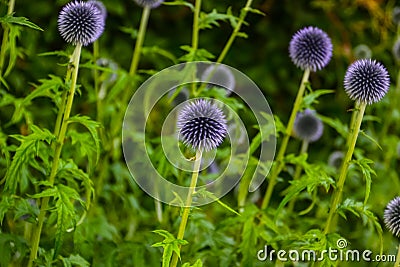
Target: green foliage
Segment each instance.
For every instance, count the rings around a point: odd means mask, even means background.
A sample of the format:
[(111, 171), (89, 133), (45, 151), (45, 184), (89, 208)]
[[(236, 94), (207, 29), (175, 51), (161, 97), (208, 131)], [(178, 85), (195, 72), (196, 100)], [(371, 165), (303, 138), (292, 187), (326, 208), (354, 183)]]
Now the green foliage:
[(185, 240), (176, 239), (172, 234), (165, 230), (154, 230), (153, 232), (162, 236), (164, 239), (162, 242), (158, 242), (152, 245), (154, 247), (163, 247), (162, 266), (166, 267), (170, 266), (170, 262), (172, 254), (176, 253), (180, 259), (180, 246), (188, 244), (189, 243)]
[[(31, 125), (32, 132), (29, 136), (15, 135), (10, 136), (16, 139), (20, 142), (20, 146), (15, 150), (15, 154), (11, 163), (6, 173), (5, 178), (6, 182), (5, 184), (4, 191), (10, 194), (16, 194), (18, 185), (19, 184), (22, 192), (26, 188), (27, 184), (26, 185), (27, 181), (23, 180), (24, 176), (26, 179), (26, 172), (28, 171), (28, 167), (35, 162), (35, 157), (39, 157), (45, 161), (46, 164), (46, 158), (48, 155), (48, 146), (51, 142), (55, 140), (55, 136), (46, 129), (41, 129), (35, 125)], [(44, 168), (50, 167), (45, 164)], [(42, 155), (43, 151), (46, 154)]]
[[(67, 93), (71, 85), (71, 52), (74, 47), (65, 43), (58, 33), (57, 15), (65, 1), (50, 2), (17, 0), (12, 11), (10, 1), (0, 2), (1, 43), (0, 64), (0, 266), (27, 266), (39, 217), (44, 214), (37, 258), (33, 266), (170, 266), (171, 255), (178, 255), (182, 267), (221, 266), (312, 266), (307, 262), (259, 262), (256, 252), (263, 248), (323, 251), (330, 248), (336, 249), (339, 238), (346, 238), (353, 248), (392, 254), (398, 240), (382, 228), (384, 206), (400, 191), (398, 168), (399, 158), (399, 81), (395, 81), (399, 66), (389, 52), (400, 31), (389, 19), (393, 1), (370, 4), (365, 1), (294, 1), (287, 5), (272, 1), (201, 1), (198, 23), (199, 35), (194, 37), (193, 17), (196, 1), (165, 1), (160, 7), (152, 9), (136, 74), (132, 77), (128, 72), (143, 9), (131, 1), (104, 1), (108, 12), (104, 33), (95, 44), (83, 48), (79, 69), (77, 94), (71, 108), (71, 114), (59, 158), (54, 153), (59, 146), (55, 120), (64, 116)], [(213, 203), (191, 209), (184, 240), (176, 239), (181, 213), (180, 208), (153, 200), (136, 184), (126, 164), (121, 147), (122, 139), (121, 135), (122, 123), (129, 98), (148, 77), (171, 65), (191, 61), (212, 61), (216, 59), (239, 70), (252, 79), (269, 101), (274, 116), (262, 113), (263, 124), (258, 125), (249, 107), (254, 103), (244, 103), (240, 95), (247, 92), (243, 81), (236, 81), (235, 91), (228, 96), (224, 89), (201, 86), (190, 88), (189, 98), (208, 97), (222, 103), (239, 116), (245, 126), (249, 144), (226, 170), (232, 152), (228, 138), (214, 155), (213, 162), (219, 172), (213, 173), (209, 167), (201, 171), (199, 180), (206, 185), (224, 173), (221, 180), (245, 172), (237, 188), (220, 199), (205, 189), (196, 189), (193, 200), (206, 199)], [(289, 60), (287, 47), (292, 34), (299, 29), (299, 25), (316, 26), (326, 31), (334, 43), (333, 59), (325, 69), (311, 74), (300, 109), (315, 109), (326, 126), (321, 140), (308, 144), (307, 152), (299, 153), (299, 141), (293, 138), (289, 140), (281, 174), (268, 208), (260, 210), (269, 169), (277, 161), (259, 162), (260, 143), (274, 139), (280, 144), (285, 133), (293, 96), (301, 73)], [(383, 63), (389, 71), (393, 84), (387, 96), (379, 103), (368, 106), (343, 192), (345, 199), (337, 206), (338, 224), (333, 234), (322, 231), (330, 206), (330, 198), (336, 186), (338, 170), (327, 162), (332, 151), (345, 151), (349, 132), (348, 122), (354, 105), (343, 91), (343, 76), (350, 62), (354, 61), (354, 46), (363, 43), (371, 47), (373, 58)], [(165, 180), (187, 187), (189, 172), (181, 170), (165, 154), (166, 145), (175, 148), (175, 138), (165, 144), (160, 141), (161, 120), (176, 108), (174, 101), (182, 87), (171, 97), (161, 98), (155, 108), (150, 105), (150, 98), (161, 86), (156, 81), (143, 98), (143, 108), (151, 113), (144, 133), (131, 132), (132, 141), (145, 143), (147, 151), (125, 151), (127, 157), (149, 157), (154, 167)], [(249, 186), (257, 166), (266, 181), (257, 191), (249, 193)], [(185, 70), (171, 73), (165, 82), (191, 79)], [(355, 262), (337, 262), (326, 257), (320, 266), (357, 266)], [(118, 69), (98, 65), (99, 58), (117, 62)], [(176, 195), (173, 205), (185, 203), (185, 196)], [(226, 113), (228, 121), (239, 118)], [(192, 153), (179, 147), (185, 156)], [(296, 169), (300, 169), (300, 174), (296, 180)], [(54, 169), (54, 181), (49, 180)], [(277, 149), (269, 147), (271, 154)], [(105, 82), (112, 75), (113, 81)]]
[(28, 20), (27, 18), (23, 17), (14, 17), (12, 13), (11, 15), (7, 15), (3, 17), (0, 17), (0, 23), (5, 24), (11, 25), (14, 24), (18, 25), (23, 26), (37, 30), (43, 31), (43, 29)]

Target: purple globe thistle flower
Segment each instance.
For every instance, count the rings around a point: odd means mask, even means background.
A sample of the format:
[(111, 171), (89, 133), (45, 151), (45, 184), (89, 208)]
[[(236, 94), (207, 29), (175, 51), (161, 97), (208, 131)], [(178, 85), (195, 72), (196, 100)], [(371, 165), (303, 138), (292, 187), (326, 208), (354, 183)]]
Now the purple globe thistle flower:
[(386, 226), (392, 233), (394, 235), (398, 237), (400, 236), (400, 197), (396, 197), (388, 203), (384, 212), (384, 221)]
[(234, 91), (234, 88), (236, 84), (235, 78), (232, 72), (229, 68), (224, 65), (212, 65), (207, 68), (204, 71), (201, 77), (202, 81), (206, 81), (211, 84), (214, 85), (221, 86), (225, 89), (227, 90), (227, 95), (232, 91)]
[(91, 0), (90, 1), (86, 2), (91, 4), (93, 5), (99, 10), (102, 15), (104, 19), (105, 20), (107, 16), (107, 10), (105, 6), (101, 1)]
[(370, 104), (380, 101), (382, 99), (389, 89), (390, 81), (389, 75), (385, 67), (380, 63), (374, 60), (368, 59), (362, 59), (354, 62), (347, 70), (344, 80), (344, 87), (346, 92), (352, 100), (354, 100), (365, 103)]
[(316, 116), (315, 111), (307, 109), (302, 112), (298, 112), (294, 123), (293, 129), (295, 136), (304, 141), (310, 142), (314, 142), (318, 140), (322, 136), (323, 132), (323, 124), (321, 120)]
[(361, 45), (357, 45), (354, 49), (354, 55), (356, 59), (362, 59), (366, 58), (367, 59), (372, 57), (372, 52), (370, 48), (367, 45), (363, 44), (359, 44)]
[(400, 23), (400, 7), (396, 6), (397, 7), (394, 7), (392, 14), (392, 20), (395, 25), (399, 25)]
[(328, 165), (337, 169), (339, 169), (342, 164), (344, 156), (344, 153), (341, 151), (335, 151), (329, 155), (328, 161)]
[(156, 8), (157, 7), (162, 3), (165, 1), (163, 0), (134, 0), (139, 6), (144, 7)]
[(76, 45), (79, 43), (85, 46), (95, 41), (103, 32), (105, 24), (105, 20), (103, 15), (97, 6), (91, 1), (87, 2), (79, 1), (73, 1), (64, 6), (59, 14), (58, 23), (58, 28), (61, 35), (66, 42)]
[(392, 51), (394, 57), (396, 61), (400, 61), (400, 38), (398, 39), (397, 39), (393, 46)]
[(332, 56), (333, 46), (331, 40), (327, 34), (319, 28), (310, 26), (302, 29), (295, 33), (292, 38), (290, 42), (289, 49), (289, 54), (292, 61), (295, 65), (303, 70), (308, 69), (314, 72), (323, 68), (328, 64)]
[(177, 126), (179, 133), (179, 139), (186, 145), (198, 150), (203, 150), (208, 151), (216, 148), (222, 143), (227, 133), (227, 124), (224, 113), (214, 104), (210, 101), (202, 99), (198, 99), (185, 105), (179, 112), (177, 122)]

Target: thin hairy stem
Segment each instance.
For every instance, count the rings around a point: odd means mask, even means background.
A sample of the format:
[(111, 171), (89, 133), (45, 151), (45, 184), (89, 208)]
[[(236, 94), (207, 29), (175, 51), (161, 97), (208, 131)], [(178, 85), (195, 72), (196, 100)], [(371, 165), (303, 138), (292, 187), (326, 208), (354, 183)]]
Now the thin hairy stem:
[(236, 26), (227, 42), (224, 47), (222, 51), (217, 60), (217, 63), (221, 63), (225, 58), (233, 43), (239, 33), (247, 15), (249, 8), (250, 8), (253, 1), (254, 0), (247, 0), (245, 7), (242, 10), (240, 15), (239, 20), (236, 25)]
[[(142, 47), (144, 42), (148, 21), (150, 16), (151, 8), (147, 6), (142, 9), (143, 10), (139, 27), (138, 35), (135, 44), (135, 46), (132, 58), (130, 67), (129, 72), (130, 77), (133, 79), (137, 72), (138, 67), (141, 55)], [(128, 105), (128, 102), (132, 95), (132, 89), (135, 86), (131, 84), (125, 91), (122, 101), (123, 105)], [(125, 109), (121, 109), (121, 115), (120, 113), (121, 120), (122, 122)]]
[(396, 261), (394, 265), (394, 267), (399, 267), (400, 265), (400, 246), (399, 244), (397, 253), (396, 257)]
[(305, 69), (302, 80), (295, 100), (288, 124), (286, 128), (285, 134), (283, 139), (278, 153), (276, 159), (276, 164), (273, 166), (269, 180), (269, 182), (266, 193), (263, 200), (261, 208), (264, 209), (268, 207), (273, 190), (277, 182), (277, 178), (284, 166), (284, 162), (283, 161), (287, 147), (293, 128), (296, 116), (301, 106), (303, 99), (304, 91), (305, 93), (306, 84), (308, 81), (310, 73), (310, 69)]
[[(56, 144), (54, 148), (54, 154), (51, 171), (48, 182), (49, 182), (50, 186), (54, 186), (55, 178), (57, 173), (59, 162), (67, 128), (68, 122), (70, 115), (75, 92), (78, 73), (81, 50), (82, 45), (78, 43), (73, 54), (72, 65), (73, 70), (72, 75), (71, 85), (68, 94), (67, 101), (63, 115), (60, 129), (57, 136)], [(33, 265), (33, 261), (36, 259), (39, 246), (41, 233), (48, 208), (50, 197), (46, 197), (42, 199), (40, 212), (38, 218), (38, 223), (34, 231), (32, 239), (32, 247), (28, 267), (30, 267)]]
[(362, 121), (365, 110), (367, 103), (357, 103), (354, 112), (357, 113), (353, 122), (350, 128), (351, 129), (349, 135), (348, 149), (346, 153), (341, 167), (339, 176), (334, 193), (331, 200), (330, 209), (324, 232), (325, 234), (330, 233), (334, 230), (336, 226), (333, 219), (336, 213), (337, 206), (338, 206), (341, 200), (343, 191), (344, 184), (347, 176), (347, 172), (351, 161)]
[[(177, 239), (183, 239), (189, 215), (192, 202), (193, 195), (195, 192), (195, 190), (199, 173), (200, 166), (202, 157), (202, 152), (201, 150), (197, 150), (193, 170), (190, 186), (185, 205), (183, 209), (182, 217), (181, 220), (178, 232)], [(178, 259), (178, 255), (174, 252), (171, 263), (170, 267), (176, 267), (177, 265)]]
[[(0, 53), (0, 78), (3, 78), (3, 72), (5, 61), (6, 53), (8, 44), (9, 36), (9, 32), (10, 30), (8, 25), (4, 25), (3, 27), (4, 31), (3, 32), (3, 36)], [(11, 15), (14, 12), (15, 0), (9, 0), (8, 6), (7, 15)]]

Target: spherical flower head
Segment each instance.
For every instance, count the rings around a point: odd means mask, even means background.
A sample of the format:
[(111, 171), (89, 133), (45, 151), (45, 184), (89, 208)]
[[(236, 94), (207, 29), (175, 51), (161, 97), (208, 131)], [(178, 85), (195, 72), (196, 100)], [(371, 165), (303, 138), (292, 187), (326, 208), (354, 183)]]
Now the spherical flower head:
[(162, 3), (165, 1), (163, 0), (134, 0), (139, 6), (144, 7), (156, 8), (157, 7)]
[(354, 100), (365, 103), (370, 104), (380, 101), (382, 99), (389, 89), (390, 81), (389, 75), (385, 67), (380, 63), (374, 60), (368, 59), (361, 59), (354, 62), (347, 70), (344, 80), (344, 87), (346, 92), (352, 100)]
[(393, 22), (395, 25), (399, 25), (400, 23), (400, 7), (396, 6), (397, 7), (394, 7), (392, 14), (392, 18)]
[(303, 70), (308, 69), (314, 72), (323, 68), (328, 64), (332, 56), (333, 46), (331, 40), (327, 34), (319, 28), (310, 26), (300, 30), (294, 34), (290, 42), (289, 49), (289, 54), (292, 61), (295, 65)]
[(337, 169), (339, 169), (342, 164), (344, 156), (344, 153), (341, 151), (333, 151), (335, 152), (331, 153), (328, 159), (328, 165)]
[(66, 42), (74, 44), (74, 45), (81, 44), (85, 46), (93, 42), (100, 37), (104, 30), (105, 20), (98, 6), (91, 1), (87, 2), (79, 1), (73, 1), (64, 6), (59, 14), (58, 23), (58, 28), (61, 35)]
[(361, 45), (357, 45), (354, 49), (354, 55), (356, 59), (366, 59), (371, 58), (372, 54), (372, 52), (370, 48), (366, 45), (364, 44), (359, 44)]
[(180, 140), (186, 145), (198, 150), (208, 151), (216, 148), (222, 143), (227, 133), (227, 123), (223, 111), (210, 101), (202, 99), (198, 99), (185, 105), (179, 112), (177, 122), (177, 126)]
[(398, 237), (400, 236), (400, 197), (396, 197), (388, 203), (384, 212), (384, 221), (386, 226), (392, 233), (394, 235)]
[(314, 142), (318, 140), (322, 136), (323, 132), (323, 124), (321, 120), (316, 116), (315, 111), (309, 110), (311, 109), (307, 109), (302, 112), (299, 112), (296, 117), (294, 124), (293, 129), (295, 136), (304, 141), (310, 142)]
[(107, 16), (107, 10), (105, 6), (101, 1), (91, 0), (90, 1), (86, 2), (91, 4), (93, 5), (99, 10), (102, 15), (104, 19), (105, 20)]
[(225, 89), (228, 90), (227, 94), (234, 90), (234, 88), (236, 84), (235, 78), (232, 72), (227, 66), (223, 65), (212, 65), (207, 68), (204, 71), (201, 77), (202, 81), (206, 81), (210, 84), (217, 86), (221, 86)]
[(400, 38), (398, 39), (397, 39), (393, 46), (392, 51), (394, 57), (396, 61), (400, 62)]

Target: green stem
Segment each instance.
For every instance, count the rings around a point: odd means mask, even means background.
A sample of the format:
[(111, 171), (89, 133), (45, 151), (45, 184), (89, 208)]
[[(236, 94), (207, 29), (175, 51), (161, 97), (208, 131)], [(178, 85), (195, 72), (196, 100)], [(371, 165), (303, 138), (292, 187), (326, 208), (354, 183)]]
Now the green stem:
[(287, 147), (293, 128), (296, 116), (301, 106), (303, 99), (304, 91), (305, 93), (306, 84), (308, 81), (310, 73), (310, 69), (305, 69), (300, 86), (295, 100), (288, 124), (286, 128), (285, 134), (280, 147), (276, 160), (276, 165), (273, 166), (269, 180), (269, 182), (266, 193), (263, 200), (261, 208), (264, 209), (268, 207), (273, 190), (277, 182), (277, 178), (284, 166), (284, 157)]
[(347, 173), (353, 154), (363, 117), (365, 110), (367, 104), (362, 102), (361, 103), (357, 103), (354, 112), (358, 112), (357, 113), (350, 129), (348, 147), (345, 157), (344, 157), (336, 187), (334, 194), (333, 194), (328, 217), (324, 232), (327, 234), (332, 232), (336, 226), (333, 222), (334, 215), (336, 214), (336, 210), (341, 200), (343, 191), (344, 184), (346, 179)]
[[(0, 77), (3, 78), (3, 72), (5, 60), (9, 37), (9, 27), (8, 25), (4, 25), (3, 28), (4, 29), (2, 43), (0, 53)], [(7, 15), (11, 15), (14, 12), (15, 0), (9, 0)]]
[(144, 40), (145, 35), (150, 14), (151, 8), (147, 6), (145, 7), (144, 7), (143, 11), (139, 28), (138, 36), (136, 42), (134, 51), (133, 55), (129, 72), (129, 75), (133, 77), (136, 73), (140, 59), (142, 47)]
[[(193, 57), (197, 56), (196, 55), (196, 52), (198, 48), (199, 36), (199, 19), (201, 8), (201, 0), (196, 0), (195, 5), (193, 21), (192, 30), (192, 47)], [(196, 92), (196, 83), (192, 82), (192, 91), (194, 95), (194, 96), (198, 96), (200, 92)], [(192, 80), (195, 81), (195, 74), (193, 74), (193, 76)], [(192, 61), (195, 59), (194, 57)]]
[[(151, 8), (147, 6), (143, 8), (143, 9), (137, 38), (135, 44), (135, 46), (133, 54), (129, 71), (129, 74), (133, 79), (136, 74), (138, 67), (141, 55), (141, 52), (144, 41), (145, 36), (148, 22), (150, 16)], [(125, 92), (123, 96), (123, 105), (127, 105), (130, 98), (132, 94), (131, 90), (132, 86), (129, 86)], [(123, 118), (124, 113), (126, 109), (122, 109), (121, 117)]]
[[(192, 198), (195, 191), (196, 186), (199, 173), (200, 166), (202, 157), (202, 152), (199, 148), (196, 153), (196, 158), (194, 164), (192, 176), (190, 185), (189, 190), (186, 201), (185, 206), (183, 209), (182, 217), (179, 228), (178, 232), (177, 239), (183, 239), (187, 223), (190, 210), (192, 202)], [(177, 266), (178, 258), (178, 254), (174, 253), (172, 259), (170, 267), (175, 267)], [(179, 246), (179, 250), (180, 248), (182, 246)]]
[[(136, 40), (133, 54), (129, 71), (129, 75), (132, 81), (127, 87), (122, 96), (122, 106), (119, 111), (117, 118), (113, 124), (112, 122), (111, 129), (110, 158), (114, 158), (113, 151), (113, 146), (112, 142), (121, 135), (120, 126), (123, 122), (124, 117), (127, 105), (132, 95), (132, 90), (135, 86), (135, 82), (134, 78), (136, 74), (141, 56), (141, 52), (143, 44), (145, 37), (147, 26), (150, 15), (151, 9), (150, 7), (144, 7), (143, 10), (139, 27), (138, 35)], [(119, 148), (119, 144), (115, 145)], [(118, 153), (117, 157), (121, 156)], [(122, 141), (117, 141), (119, 143)]]
[[(100, 84), (99, 79), (99, 72), (95, 67), (94, 72), (94, 85), (95, 93), (96, 105), (97, 121), (101, 122), (99, 119), (99, 115), (101, 108), (101, 101), (102, 101), (99, 97), (99, 88)], [(97, 61), (99, 57), (99, 45), (98, 41), (95, 41), (93, 44), (93, 58), (94, 64), (98, 65), (97, 64)]]
[[(71, 84), (68, 94), (67, 102), (65, 108), (61, 125), (57, 138), (56, 143), (54, 150), (54, 155), (53, 159), (52, 166), (49, 178), (49, 182), (50, 186), (54, 186), (55, 179), (57, 172), (61, 153), (64, 141), (71, 110), (75, 92), (78, 73), (79, 67), (79, 63), (82, 45), (78, 44), (75, 49), (73, 56), (72, 64), (73, 70)], [(36, 259), (40, 241), (40, 238), (50, 198), (46, 197), (42, 200), (40, 212), (38, 218), (38, 224), (33, 234), (32, 241), (32, 247), (28, 267), (30, 267), (33, 265), (33, 261)]]
[(396, 261), (394, 265), (394, 267), (399, 267), (400, 265), (400, 244), (398, 247), (398, 251), (396, 257)]
[(253, 0), (247, 0), (245, 7), (242, 10), (239, 19), (238, 23), (237, 23), (235, 28), (227, 42), (224, 47), (220, 55), (217, 60), (217, 63), (221, 63), (223, 61), (231, 47), (233, 43), (240, 31), (242, 24), (243, 24)]
[[(65, 109), (68, 92), (67, 90), (63, 90), (62, 97), (59, 109), (56, 120), (54, 131), (54, 135), (57, 136), (59, 135), (62, 119), (63, 118)], [(67, 66), (67, 71), (65, 81), (66, 85), (70, 81), (73, 69), (74, 69), (73, 61), (75, 57), (76, 50), (76, 48), (70, 58), (68, 68)]]

